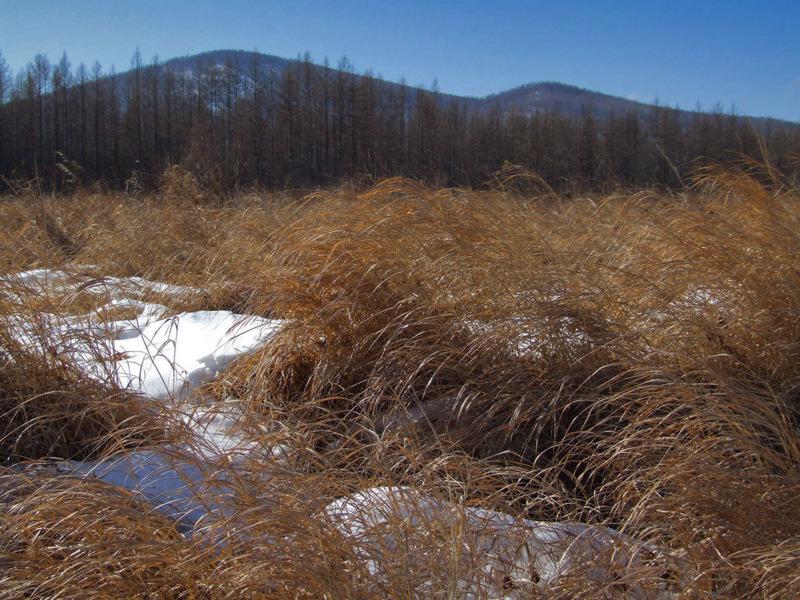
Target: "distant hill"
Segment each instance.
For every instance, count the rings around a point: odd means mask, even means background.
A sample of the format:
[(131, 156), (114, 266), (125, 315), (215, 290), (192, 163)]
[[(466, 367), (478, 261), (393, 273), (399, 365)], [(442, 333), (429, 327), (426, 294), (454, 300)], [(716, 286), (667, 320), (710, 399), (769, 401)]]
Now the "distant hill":
[(633, 111), (644, 111), (652, 109), (651, 105), (556, 82), (540, 82), (527, 84), (483, 98), (482, 102), (489, 104), (497, 103), (504, 113), (516, 109), (526, 114), (555, 110), (574, 116), (579, 116), (587, 107), (591, 107), (594, 114), (600, 118), (604, 118), (612, 114), (623, 114)]
[(236, 64), (244, 76), (254, 60), (258, 60), (261, 67), (267, 69), (273, 68), (280, 72), (293, 62), (292, 60), (272, 55), (250, 51), (234, 50), (214, 50), (197, 54), (173, 58), (164, 62), (163, 66), (172, 69), (177, 72), (191, 72), (199, 65), (212, 65), (223, 66), (229, 63)]
[[(471, 108), (489, 109), (497, 106), (504, 115), (516, 110), (529, 116), (538, 112), (556, 111), (565, 115), (577, 117), (589, 109), (596, 118), (603, 120), (612, 115), (623, 115), (631, 112), (646, 113), (654, 109), (653, 105), (557, 82), (533, 82), (483, 97), (462, 96), (440, 92), (442, 102), (460, 102)], [(255, 60), (262, 69), (275, 69), (276, 73), (281, 73), (290, 65), (301, 61), (252, 51), (234, 50), (214, 50), (193, 55), (174, 58), (164, 62), (162, 66), (181, 72), (193, 72), (196, 67), (216, 65), (222, 67), (228, 64), (236, 65), (245, 79)], [(761, 129), (770, 125), (800, 127), (800, 124), (767, 117), (749, 116), (745, 118)], [(696, 111), (677, 109), (682, 121), (687, 122)], [(401, 85), (399, 83), (386, 82), (392, 87)], [(315, 63), (316, 69), (326, 68)]]
[[(636, 101), (557, 82), (541, 82), (527, 84), (482, 98), (479, 101), (485, 105), (497, 104), (504, 114), (516, 109), (527, 115), (539, 112), (555, 111), (572, 116), (580, 116), (589, 108), (597, 118), (602, 120), (612, 115), (623, 115), (630, 112), (645, 113), (652, 111), (655, 105)], [(747, 120), (760, 129), (771, 126), (779, 126), (800, 127), (800, 124), (770, 117), (744, 116)], [(669, 107), (678, 112), (683, 122), (688, 121), (697, 111), (682, 110), (675, 107)]]
[[(235, 50), (214, 50), (193, 55), (178, 57), (162, 62), (162, 68), (169, 68), (176, 72), (193, 73), (199, 67), (217, 66), (223, 68), (233, 64), (237, 67), (242, 78), (247, 81), (250, 77), (254, 63), (258, 64), (259, 68), (266, 71), (274, 70), (277, 75), (281, 75), (290, 65), (302, 63), (303, 59), (289, 59), (273, 55), (251, 51)], [(440, 93), (440, 98), (445, 102), (462, 102), (474, 107), (482, 103), (483, 99)], [(391, 88), (398, 88), (404, 86), (396, 82), (384, 81), (383, 83)], [(320, 70), (327, 68), (314, 62), (313, 67)], [(336, 71), (335, 66), (328, 66), (331, 72)], [(366, 77), (366, 75), (356, 75), (356, 77)], [(404, 85), (408, 88), (413, 86)]]

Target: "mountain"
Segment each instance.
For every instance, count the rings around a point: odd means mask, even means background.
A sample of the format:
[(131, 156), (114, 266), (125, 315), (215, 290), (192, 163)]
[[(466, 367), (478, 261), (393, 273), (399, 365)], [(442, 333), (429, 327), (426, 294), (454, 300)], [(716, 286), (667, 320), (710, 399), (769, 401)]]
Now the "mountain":
[(169, 68), (177, 72), (192, 72), (198, 66), (208, 66), (212, 65), (223, 67), (228, 64), (233, 64), (237, 66), (243, 76), (246, 76), (253, 62), (257, 60), (261, 68), (269, 70), (274, 68), (278, 72), (282, 72), (292, 63), (297, 61), (272, 55), (250, 51), (234, 50), (214, 50), (192, 55), (173, 58), (162, 63), (163, 67)]
[(527, 84), (480, 99), (485, 104), (497, 104), (504, 113), (516, 109), (528, 115), (538, 112), (556, 111), (573, 116), (580, 116), (589, 106), (595, 115), (601, 119), (613, 114), (625, 114), (632, 111), (639, 112), (652, 109), (651, 105), (556, 82), (540, 82)]
[[(580, 117), (588, 108), (597, 119), (603, 120), (613, 115), (623, 115), (633, 112), (640, 114), (646, 114), (654, 109), (655, 105), (631, 100), (556, 82), (541, 82), (527, 84), (505, 91), (484, 97), (479, 100), (484, 106), (496, 104), (504, 114), (516, 110), (527, 115), (543, 112), (555, 111), (574, 117)], [(787, 126), (791, 128), (800, 128), (800, 124), (770, 117), (745, 116), (746, 120), (761, 130), (774, 126)], [(697, 112), (671, 107), (672, 110), (676, 110), (682, 123), (687, 124)]]
[[(483, 97), (462, 96), (440, 92), (439, 97), (445, 103), (456, 102), (469, 108), (486, 110), (498, 108), (502, 114), (508, 114), (515, 110), (529, 116), (536, 113), (555, 111), (568, 116), (579, 117), (589, 109), (596, 118), (603, 120), (612, 115), (624, 115), (631, 112), (645, 114), (653, 110), (653, 105), (557, 82), (533, 82)], [(302, 63), (302, 59), (290, 59), (258, 52), (238, 50), (215, 50), (193, 55), (174, 58), (164, 62), (161, 66), (179, 72), (193, 72), (199, 66), (216, 66), (222, 68), (234, 64), (246, 81), (255, 61), (264, 71), (274, 69), (277, 74), (282, 74), (290, 65)], [(760, 129), (776, 126), (800, 127), (800, 124), (769, 117), (750, 116), (745, 118)], [(676, 109), (683, 123), (690, 120), (695, 111)], [(401, 87), (399, 83), (383, 82), (391, 88)], [(316, 69), (326, 69), (323, 65), (314, 64)]]
[[(305, 62), (303, 58), (289, 59), (273, 55), (251, 51), (235, 50), (214, 50), (197, 54), (173, 58), (162, 63), (160, 67), (170, 69), (177, 73), (186, 73), (195, 74), (198, 68), (217, 67), (223, 71), (232, 65), (238, 69), (240, 77), (246, 82), (251, 81), (253, 67), (256, 63), (259, 69), (266, 72), (274, 71), (276, 76), (280, 76), (289, 66), (297, 66)], [(463, 103), (473, 108), (481, 104), (482, 99), (444, 93), (440, 93), (439, 97), (444, 103), (453, 102)], [(390, 89), (407, 88), (413, 87), (404, 84), (382, 80), (382, 84)], [(336, 67), (312, 63), (313, 68), (322, 71), (326, 69), (332, 74), (336, 71)], [(356, 74), (356, 78), (371, 77), (370, 75), (360, 75)]]

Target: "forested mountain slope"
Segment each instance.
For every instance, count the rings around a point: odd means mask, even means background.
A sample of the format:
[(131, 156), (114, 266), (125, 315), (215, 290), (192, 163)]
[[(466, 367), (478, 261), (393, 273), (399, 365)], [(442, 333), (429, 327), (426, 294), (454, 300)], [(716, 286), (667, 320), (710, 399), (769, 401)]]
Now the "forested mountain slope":
[(469, 98), (383, 80), (370, 72), (358, 74), (346, 58), (334, 65), (314, 63), (308, 56), (292, 60), (254, 52), (222, 50), (146, 64), (137, 51), (126, 73), (105, 72), (101, 64), (73, 67), (65, 55), (56, 65), (41, 54), (13, 78), (6, 68), (0, 78), (0, 171), (7, 183), (37, 178), (40, 186), (55, 188), (101, 180), (115, 187), (145, 187), (156, 185), (165, 167), (180, 163), (212, 190), (222, 193), (240, 186), (261, 185), (272, 187), (320, 185), (345, 179), (370, 180), (399, 174), (441, 185), (479, 186), (507, 162), (536, 172), (554, 188), (593, 189), (640, 185), (683, 186), (699, 165), (769, 156), (777, 168), (793, 173), (792, 156), (800, 155), (800, 125), (769, 119), (756, 119), (732, 114), (691, 112), (639, 103), (556, 83), (531, 84), (484, 98)]

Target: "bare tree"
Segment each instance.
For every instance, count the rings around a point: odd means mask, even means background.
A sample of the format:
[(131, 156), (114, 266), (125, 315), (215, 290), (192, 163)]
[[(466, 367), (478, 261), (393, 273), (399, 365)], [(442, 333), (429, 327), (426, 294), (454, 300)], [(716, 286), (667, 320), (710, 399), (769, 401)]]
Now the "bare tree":
[(87, 91), (88, 73), (85, 65), (81, 63), (78, 68), (76, 75), (78, 88), (79, 106), (79, 149), (80, 165), (85, 168), (86, 162), (87, 136)]
[(0, 171), (5, 167), (5, 155), (6, 140), (8, 136), (5, 127), (5, 114), (6, 110), (5, 103), (10, 93), (11, 81), (11, 71), (3, 55), (0, 51)]
[(103, 139), (101, 127), (103, 120), (103, 114), (102, 112), (103, 104), (102, 83), (103, 71), (101, 64), (96, 60), (91, 69), (93, 95), (94, 99), (94, 111), (93, 146), (94, 150), (93, 167), (94, 178), (98, 180), (102, 178), (102, 171), (100, 162), (101, 150), (103, 143)]
[(50, 68), (50, 63), (46, 55), (37, 54), (31, 66), (31, 70), (35, 87), (37, 111), (37, 146), (39, 158), (46, 158), (48, 153), (46, 148), (47, 112), (46, 108), (47, 94), (49, 90)]

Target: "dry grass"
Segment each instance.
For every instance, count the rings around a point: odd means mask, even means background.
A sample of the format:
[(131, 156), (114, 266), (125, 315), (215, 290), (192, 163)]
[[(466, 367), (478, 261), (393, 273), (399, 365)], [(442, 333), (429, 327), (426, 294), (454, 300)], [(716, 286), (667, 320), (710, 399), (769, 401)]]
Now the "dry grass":
[[(461, 534), (453, 529), (416, 538), (404, 557), (385, 557), (389, 583), (376, 589), (350, 546), (319, 513), (328, 501), (371, 485), (409, 485), (466, 506), (493, 508), (539, 520), (567, 520), (606, 525), (665, 550), (680, 564), (680, 573), (661, 571), (652, 586), (680, 578), (683, 597), (784, 599), (800, 596), (800, 269), (800, 191), (744, 173), (708, 171), (691, 194), (669, 197), (646, 191), (603, 198), (563, 199), (506, 182), (494, 191), (430, 190), (405, 180), (389, 180), (368, 191), (345, 189), (315, 193), (300, 199), (251, 195), (212, 207), (190, 181), (169, 184), (163, 195), (137, 199), (88, 191), (66, 199), (15, 198), (0, 204), (0, 270), (7, 273), (35, 267), (71, 268), (91, 277), (136, 275), (204, 289), (200, 298), (156, 298), (174, 309), (229, 309), (289, 320), (272, 343), (238, 362), (192, 400), (205, 403), (234, 398), (243, 411), (243, 428), (266, 447), (285, 443), (290, 455), (253, 464), (233, 476), (236, 512), (222, 523), (211, 524), (228, 541), (220, 547), (184, 539), (171, 522), (135, 498), (106, 485), (60, 476), (4, 471), (0, 485), (0, 597), (157, 597), (408, 598), (424, 576), (443, 597), (458, 597), (443, 557)], [(107, 454), (125, 445), (162, 442), (176, 433), (111, 384), (89, 380), (66, 361), (22, 347), (0, 328), (0, 398), (2, 450), (7, 461)], [(619, 597), (654, 574), (630, 573), (600, 587), (584, 578), (566, 579), (546, 597)], [(23, 296), (0, 306), (1, 315), (86, 311), (97, 299)], [(410, 555), (429, 557), (423, 570)]]

